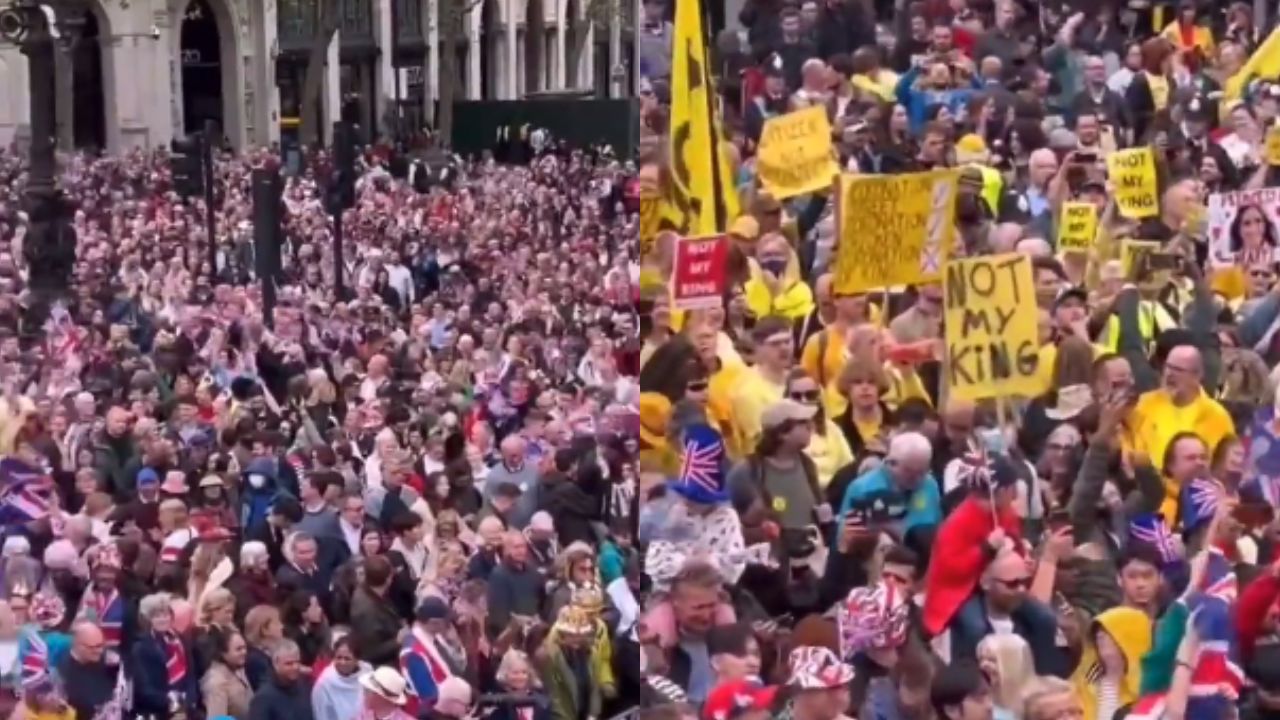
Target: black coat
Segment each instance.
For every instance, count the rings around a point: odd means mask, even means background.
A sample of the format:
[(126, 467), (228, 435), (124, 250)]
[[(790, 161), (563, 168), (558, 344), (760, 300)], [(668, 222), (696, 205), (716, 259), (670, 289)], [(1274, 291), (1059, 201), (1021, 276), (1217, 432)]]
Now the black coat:
[(397, 666), (401, 642), (397, 635), (405, 625), (391, 603), (373, 593), (364, 586), (356, 590), (351, 603), (351, 636), (356, 656), (376, 667), (383, 665)]
[(562, 548), (575, 541), (582, 541), (592, 545), (596, 544), (598, 540), (592, 526), (593, 521), (601, 519), (600, 500), (586, 491), (578, 484), (566, 478), (560, 478), (548, 482), (544, 478), (541, 496), (542, 506), (554, 519), (555, 527)]
[(183, 639), (182, 643), (187, 663), (187, 672), (178, 687), (171, 688), (168, 679), (167, 650), (162, 640), (152, 632), (137, 638), (132, 647), (132, 661), (134, 692), (134, 709), (140, 715), (163, 719), (170, 717), (170, 691), (180, 693), (185, 714), (189, 717), (194, 717), (196, 711), (202, 707), (200, 696), (195, 654), (190, 643)]
[(274, 676), (257, 690), (250, 703), (250, 720), (313, 720), (310, 683), (302, 678), (291, 684), (282, 684)]

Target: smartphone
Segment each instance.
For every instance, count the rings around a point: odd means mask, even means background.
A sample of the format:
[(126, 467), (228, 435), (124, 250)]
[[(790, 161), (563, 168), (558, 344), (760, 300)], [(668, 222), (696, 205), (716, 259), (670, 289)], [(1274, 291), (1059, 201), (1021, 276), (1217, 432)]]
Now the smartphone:
[(1154, 252), (1147, 255), (1148, 258), (1147, 269), (1153, 272), (1165, 270), (1175, 270), (1179, 268), (1181, 262), (1181, 258), (1178, 254), (1163, 252)]
[(1080, 151), (1076, 153), (1075, 158), (1076, 165), (1091, 165), (1096, 163), (1098, 158), (1095, 152), (1090, 150), (1091, 151)]
[(1070, 520), (1069, 511), (1065, 508), (1055, 508), (1049, 512), (1046, 518), (1046, 526), (1051, 533), (1056, 532), (1071, 525)]

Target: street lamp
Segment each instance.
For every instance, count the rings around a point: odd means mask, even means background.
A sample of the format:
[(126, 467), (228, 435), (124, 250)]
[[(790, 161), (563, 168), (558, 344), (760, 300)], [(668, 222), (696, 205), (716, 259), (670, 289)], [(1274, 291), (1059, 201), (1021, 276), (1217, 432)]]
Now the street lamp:
[(0, 37), (15, 44), (27, 58), (31, 132), (30, 163), (24, 197), (29, 224), (22, 248), (29, 272), (29, 283), (32, 294), (28, 307), (29, 330), (41, 328), (52, 301), (66, 295), (75, 259), (76, 235), (69, 222), (69, 211), (58, 186), (55, 150), (55, 91), (56, 83), (55, 54), (58, 43), (67, 49), (74, 43), (83, 23), (85, 7), (84, 0), (13, 0), (0, 14)]

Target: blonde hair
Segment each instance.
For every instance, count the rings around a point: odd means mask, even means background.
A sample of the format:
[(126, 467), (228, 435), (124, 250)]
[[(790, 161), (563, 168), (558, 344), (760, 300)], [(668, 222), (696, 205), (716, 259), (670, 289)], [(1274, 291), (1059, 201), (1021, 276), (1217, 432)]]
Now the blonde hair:
[(272, 621), (281, 622), (281, 616), (278, 608), (270, 605), (258, 605), (249, 610), (245, 618), (244, 625), (245, 630), (244, 635), (250, 646), (263, 647), (269, 640), (265, 635), (266, 628)]
[(213, 613), (228, 605), (234, 606), (235, 600), (234, 594), (228, 589), (224, 587), (219, 587), (210, 590), (205, 594), (201, 601), (200, 615), (197, 621), (198, 627), (207, 627), (211, 625)]
[(529, 657), (525, 652), (513, 648), (504, 653), (495, 674), (495, 678), (498, 683), (505, 686), (511, 673), (522, 668), (529, 674), (530, 687), (541, 687), (540, 679), (534, 670)]
[(996, 676), (994, 680), (993, 694), (997, 706), (1010, 711), (1016, 717), (1020, 717), (1023, 703), (1023, 692), (1031, 682), (1035, 680), (1034, 662), (1029, 645), (1024, 639), (1016, 635), (988, 635), (979, 642), (976, 652), (980, 658), (984, 650), (988, 650), (995, 656)]
[(595, 559), (595, 551), (584, 542), (575, 541), (563, 550), (556, 558), (555, 563), (556, 576), (564, 580), (570, 579), (572, 568), (583, 559)]
[(1041, 718), (1039, 711), (1041, 706), (1046, 700), (1066, 694), (1076, 697), (1073, 686), (1067, 681), (1057, 677), (1049, 676), (1033, 677), (1025, 689), (1022, 696), (1022, 707), (1021, 720), (1047, 720)]

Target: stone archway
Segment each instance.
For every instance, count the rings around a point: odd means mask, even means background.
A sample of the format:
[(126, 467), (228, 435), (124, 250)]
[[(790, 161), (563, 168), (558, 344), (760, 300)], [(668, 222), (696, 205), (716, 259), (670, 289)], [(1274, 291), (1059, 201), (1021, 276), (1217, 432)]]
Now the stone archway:
[(526, 0), (523, 38), (523, 69), (522, 86), (525, 93), (535, 92), (544, 89), (543, 82), (546, 60), (544, 51), (545, 47), (545, 24), (542, 0)]
[(479, 42), (480, 72), (480, 99), (490, 100), (497, 99), (501, 93), (501, 85), (499, 78), (502, 73), (504, 55), (499, 51), (505, 42), (499, 16), (499, 0), (484, 0), (481, 11)]
[(70, 92), (55, 100), (55, 109), (60, 98), (65, 100), (63, 112), (56, 113), (66, 124), (69, 132), (63, 134), (74, 149), (108, 150), (109, 144), (106, 84), (109, 77), (107, 60), (111, 41), (110, 25), (106, 16), (96, 5), (85, 10), (79, 36), (70, 50), (69, 66)]
[(219, 142), (226, 138), (233, 147), (240, 147), (246, 141), (242, 136), (246, 121), (243, 89), (240, 84), (238, 30), (233, 4), (227, 0), (174, 0), (173, 9), (177, 41), (175, 49), (181, 80), (182, 127), (174, 127), (175, 135), (203, 131), (205, 120), (212, 120), (216, 126)]

